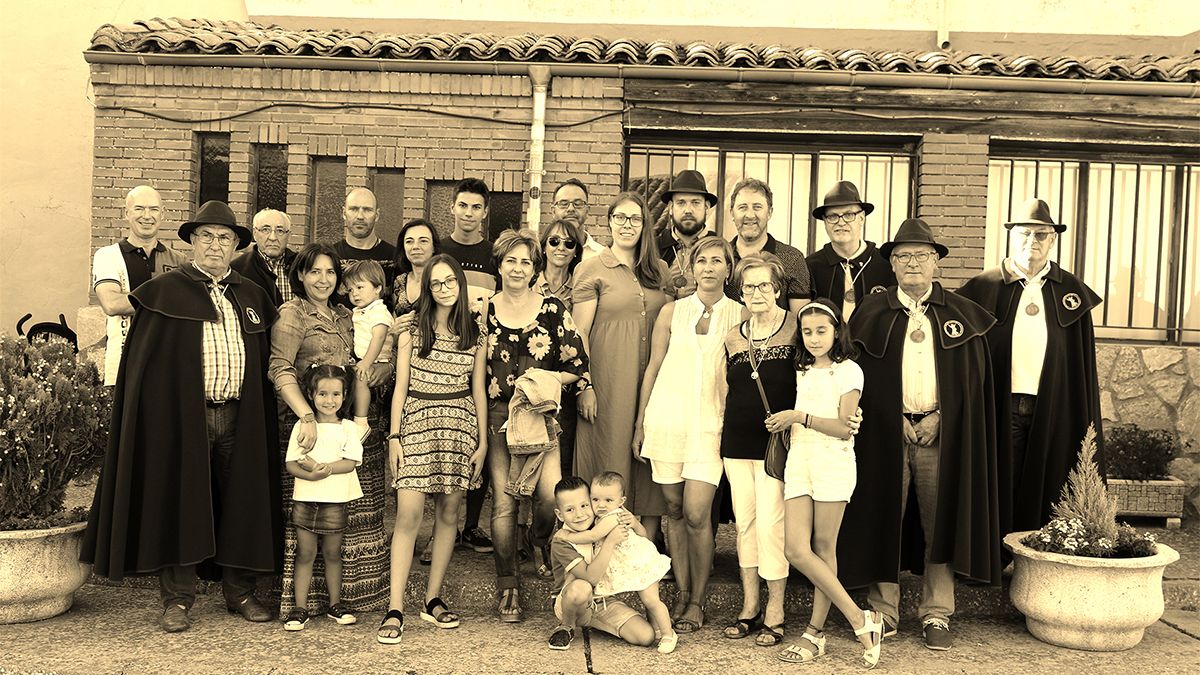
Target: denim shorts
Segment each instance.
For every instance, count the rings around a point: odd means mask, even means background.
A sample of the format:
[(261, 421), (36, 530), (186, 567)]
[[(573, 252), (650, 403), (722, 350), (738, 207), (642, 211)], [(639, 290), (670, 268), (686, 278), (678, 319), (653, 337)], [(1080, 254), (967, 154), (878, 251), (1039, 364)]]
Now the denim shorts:
[(347, 521), (347, 514), (346, 503), (329, 503), (294, 501), (292, 505), (291, 522), (298, 528), (320, 535), (340, 533), (344, 531)]

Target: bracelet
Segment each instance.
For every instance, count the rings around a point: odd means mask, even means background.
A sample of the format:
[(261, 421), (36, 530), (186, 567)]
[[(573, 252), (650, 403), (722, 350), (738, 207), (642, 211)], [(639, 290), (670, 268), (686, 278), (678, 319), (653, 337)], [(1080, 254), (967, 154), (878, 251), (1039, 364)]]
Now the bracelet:
[(304, 423), (311, 422), (315, 422), (315, 417), (314, 413), (309, 413), (300, 417), (298, 422)]
[(401, 440), (401, 433), (397, 431), (398, 432), (393, 432), (389, 434), (384, 439), (388, 441), (393, 440)]
[(811, 415), (806, 413), (805, 418), (805, 422), (804, 420), (803, 426), (807, 428), (811, 428), (810, 423), (811, 425)]

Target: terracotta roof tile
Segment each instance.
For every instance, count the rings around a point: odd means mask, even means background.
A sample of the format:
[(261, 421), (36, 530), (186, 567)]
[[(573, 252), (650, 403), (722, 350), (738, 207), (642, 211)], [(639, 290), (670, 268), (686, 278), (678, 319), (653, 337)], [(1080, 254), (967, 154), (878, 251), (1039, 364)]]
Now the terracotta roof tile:
[(1154, 56), (1038, 57), (1026, 55), (993, 55), (946, 51), (866, 51), (859, 49), (833, 50), (741, 43), (675, 42), (527, 34), (500, 36), (488, 34), (382, 34), (336, 30), (288, 30), (278, 26), (246, 22), (193, 19), (154, 19), (125, 24), (101, 26), (93, 36), (90, 50), (129, 53), (167, 53), (330, 56), (359, 58), (474, 61), (641, 64), (645, 65), (913, 73), (956, 74), (1011, 77), (1177, 82), (1200, 83), (1200, 52), (1174, 57)]

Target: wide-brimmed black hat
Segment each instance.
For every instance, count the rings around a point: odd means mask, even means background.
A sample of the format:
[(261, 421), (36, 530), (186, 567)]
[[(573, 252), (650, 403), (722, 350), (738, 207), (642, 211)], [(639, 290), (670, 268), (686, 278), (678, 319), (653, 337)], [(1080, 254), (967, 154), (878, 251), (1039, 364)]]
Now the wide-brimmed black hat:
[(192, 220), (182, 224), (178, 231), (178, 235), (181, 240), (191, 243), (191, 235), (196, 228), (202, 225), (217, 225), (227, 227), (234, 231), (239, 240), (237, 249), (242, 249), (254, 240), (250, 229), (238, 223), (235, 214), (226, 203), (212, 199), (200, 207)]
[(869, 215), (874, 209), (874, 205), (861, 199), (858, 189), (851, 181), (838, 181), (824, 196), (823, 204), (814, 209), (812, 213), (813, 217), (819, 220), (823, 219), (825, 211), (829, 207), (856, 204), (861, 206), (865, 215)]
[(674, 193), (690, 193), (703, 195), (710, 207), (715, 206), (718, 201), (717, 196), (707, 190), (704, 176), (698, 171), (689, 169), (682, 171), (674, 177), (669, 188), (661, 197), (662, 202), (671, 203)]
[(1055, 231), (1059, 233), (1064, 232), (1067, 228), (1066, 224), (1055, 223), (1051, 216), (1048, 204), (1044, 201), (1035, 197), (1028, 200), (1015, 210), (1012, 216), (1013, 221), (1005, 223), (1005, 228), (1010, 229), (1016, 225), (1027, 226), (1045, 225), (1053, 227)]
[(890, 258), (892, 250), (896, 245), (905, 244), (926, 244), (932, 246), (936, 251), (940, 259), (948, 255), (949, 249), (944, 245), (937, 242), (934, 238), (930, 226), (923, 220), (916, 218), (912, 218), (904, 220), (893, 237), (892, 241), (882, 244), (879, 249), (884, 258)]

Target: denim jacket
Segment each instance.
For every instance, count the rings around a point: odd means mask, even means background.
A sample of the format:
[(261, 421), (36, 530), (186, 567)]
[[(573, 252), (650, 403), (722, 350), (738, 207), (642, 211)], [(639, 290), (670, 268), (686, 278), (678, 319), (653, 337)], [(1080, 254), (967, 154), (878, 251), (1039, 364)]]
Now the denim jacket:
[(313, 365), (334, 365), (346, 367), (353, 363), (353, 331), (350, 311), (343, 307), (330, 304), (335, 316), (332, 321), (327, 318), (308, 300), (296, 297), (280, 306), (279, 317), (272, 328), (271, 349), (268, 372), (277, 392), (289, 384), (299, 384), (297, 379)]

